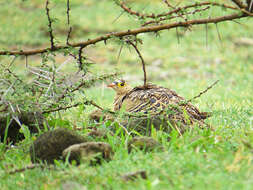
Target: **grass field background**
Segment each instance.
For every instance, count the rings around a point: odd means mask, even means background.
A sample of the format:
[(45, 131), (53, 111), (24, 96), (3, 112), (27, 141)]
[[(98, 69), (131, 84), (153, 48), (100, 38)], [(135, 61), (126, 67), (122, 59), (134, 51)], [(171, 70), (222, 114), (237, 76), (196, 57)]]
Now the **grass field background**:
[[(19, 143), (17, 147), (0, 153), (0, 189), (61, 189), (62, 184), (67, 181), (75, 182), (88, 189), (217, 189), (252, 189), (253, 183), (253, 108), (253, 46), (238, 45), (238, 40), (245, 38), (253, 39), (253, 30), (252, 19), (248, 18), (240, 20), (240, 24), (233, 22), (219, 23), (218, 28), (221, 38), (220, 42), (215, 24), (209, 25), (207, 43), (205, 26), (192, 27), (191, 31), (180, 30), (180, 42), (178, 43), (176, 31), (174, 30), (160, 32), (158, 36), (154, 34), (141, 34), (143, 44), (140, 49), (147, 64), (147, 75), (149, 81), (172, 89), (182, 96), (188, 99), (196, 95), (216, 80), (221, 80), (218, 84), (194, 102), (202, 111), (210, 111), (214, 114), (207, 122), (215, 128), (215, 131), (197, 129), (187, 132), (181, 138), (172, 138), (170, 142), (163, 141), (163, 134), (154, 133), (153, 137), (161, 142), (167, 151), (146, 153), (139, 151), (128, 154), (125, 145), (125, 137), (119, 142), (113, 138), (107, 140), (112, 146), (115, 152), (114, 159), (108, 163), (93, 167), (83, 164), (77, 167), (58, 162), (56, 170), (41, 169), (39, 168), (11, 175), (7, 174), (8, 171), (30, 165), (29, 146), (35, 137), (27, 135), (26, 139)], [(0, 50), (7, 50), (31, 49), (49, 46), (50, 42), (47, 32), (47, 20), (44, 9), (45, 5), (41, 0), (29, 1), (8, 0), (0, 2)], [(73, 30), (72, 42), (83, 41), (110, 32), (131, 29), (139, 26), (135, 17), (129, 16), (125, 13), (119, 17), (122, 10), (111, 1), (105, 0), (98, 1), (90, 0), (83, 1), (77, 0), (71, 2), (71, 23)], [(99, 43), (86, 49), (85, 54), (96, 63), (89, 70), (94, 73), (105, 73), (117, 71), (124, 71), (122, 77), (134, 86), (142, 84), (143, 76), (140, 61), (134, 50), (124, 46), (118, 60), (119, 50), (121, 46), (113, 40), (109, 40), (106, 45)], [(51, 5), (52, 16), (58, 19), (53, 25), (57, 43), (65, 43), (68, 30), (66, 23), (66, 8), (64, 0), (53, 0)], [(90, 88), (85, 91), (86, 96), (93, 99), (100, 105), (104, 107), (112, 108), (114, 93), (103, 83)], [(55, 119), (67, 121), (69, 127), (74, 126), (83, 127), (84, 131), (78, 131), (83, 135), (87, 126), (87, 112), (91, 111), (93, 107), (89, 106), (84, 109), (80, 108), (72, 109), (65, 113), (61, 119), (56, 114)], [(131, 5), (135, 10), (154, 11), (164, 10), (166, 6), (156, 1), (130, 1)], [(119, 177), (124, 174), (138, 170), (145, 170), (148, 176), (146, 180), (140, 179), (126, 183)], [(18, 58), (15, 64), (18, 73), (22, 73), (25, 64), (23, 58)], [(227, 12), (217, 7), (211, 9), (207, 14), (225, 15)], [(29, 58), (29, 63), (36, 65), (41, 59), (36, 56)], [(0, 61), (10, 63), (11, 57), (0, 56)], [(57, 57), (56, 60), (59, 64), (65, 61), (65, 57)]]

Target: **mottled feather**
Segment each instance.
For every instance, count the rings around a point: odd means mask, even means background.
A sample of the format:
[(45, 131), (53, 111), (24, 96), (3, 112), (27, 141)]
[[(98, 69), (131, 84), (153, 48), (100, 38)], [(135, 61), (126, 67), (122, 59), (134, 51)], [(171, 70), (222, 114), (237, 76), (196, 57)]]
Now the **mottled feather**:
[[(161, 113), (161, 111), (168, 109), (172, 110), (181, 114), (186, 111), (188, 115), (192, 118), (199, 120), (205, 119), (209, 115), (204, 112), (200, 112), (197, 108), (190, 103), (186, 103), (185, 99), (177, 94), (175, 91), (166, 88), (151, 84), (149, 84), (144, 88), (143, 86), (139, 86), (125, 92), (125, 94), (117, 94), (115, 98), (114, 105), (114, 109), (115, 111), (119, 110), (123, 108), (125, 111), (135, 113), (141, 112), (144, 113)], [(174, 106), (175, 108), (170, 108)], [(180, 107), (178, 109), (175, 107)]]

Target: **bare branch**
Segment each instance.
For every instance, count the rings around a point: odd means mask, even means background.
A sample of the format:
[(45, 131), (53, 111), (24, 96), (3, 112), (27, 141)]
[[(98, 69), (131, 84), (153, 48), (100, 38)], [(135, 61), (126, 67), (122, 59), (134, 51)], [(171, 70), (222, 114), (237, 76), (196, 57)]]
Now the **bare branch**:
[(70, 45), (69, 41), (71, 32), (72, 32), (72, 27), (70, 25), (70, 5), (69, 0), (67, 0), (67, 23), (69, 27), (69, 28), (67, 36), (66, 44), (69, 45)]
[(71, 109), (70, 108), (76, 107), (82, 104), (83, 103), (78, 102), (80, 103), (78, 103), (71, 105), (63, 107), (59, 107), (55, 109), (46, 110), (41, 113), (44, 114), (60, 111), (63, 110)]
[(82, 55), (84, 46), (82, 46), (79, 48), (78, 59), (79, 69), (82, 70), (83, 68), (83, 56)]
[(69, 30), (67, 36), (66, 44), (69, 45), (70, 45), (69, 40), (71, 36), (72, 28), (73, 27), (69, 27)]
[(175, 8), (175, 9), (166, 13), (158, 14), (157, 15), (153, 14), (144, 14), (134, 11), (130, 8), (126, 6), (124, 2), (121, 2), (120, 5), (120, 7), (128, 13), (132, 15), (134, 15), (142, 19), (145, 18), (150, 18), (154, 19), (156, 18), (163, 17), (177, 13), (183, 10), (185, 11), (186, 9), (199, 7), (200, 6), (205, 6), (209, 5), (223, 7), (234, 10), (240, 10), (240, 8), (234, 7), (226, 4), (222, 4), (214, 2), (207, 2), (197, 3), (189, 5), (182, 7)]
[(52, 21), (50, 17), (50, 9), (48, 8), (49, 2), (49, 0), (47, 0), (46, 3), (46, 12), (48, 20), (48, 25), (50, 38), (51, 48), (51, 50), (54, 50), (55, 49), (54, 40), (53, 32), (52, 25)]
[(147, 80), (146, 73), (145, 62), (140, 52), (137, 47), (137, 40), (135, 40), (136, 44), (134, 44), (131, 40), (127, 40), (127, 44), (128, 43), (132, 46), (133, 46), (139, 57), (141, 59), (142, 67), (144, 75), (144, 87), (146, 87)]
[(70, 11), (70, 5), (69, 0), (67, 0), (67, 24), (70, 25), (70, 13), (69, 15)]
[(174, 10), (175, 7), (171, 5), (168, 1), (169, 0), (163, 0), (163, 1), (169, 8), (173, 8)]
[(116, 114), (117, 113), (109, 110), (107, 110), (103, 108), (97, 104), (92, 100), (87, 100), (83, 103), (89, 105), (92, 105), (97, 108), (101, 110), (112, 114)]
[(206, 90), (202, 91), (197, 95), (187, 101), (187, 103), (191, 102), (196, 99), (203, 95), (204, 94), (209, 90), (215, 86), (219, 81), (218, 79), (217, 81), (216, 81), (205, 89)]
[(187, 20), (187, 19), (183, 17), (186, 15), (193, 15), (199, 12), (202, 12), (209, 9), (211, 7), (209, 6), (199, 9), (195, 9), (194, 11), (181, 13), (177, 13), (177, 15), (173, 16), (168, 17), (170, 18), (164, 17), (159, 18), (159, 20), (152, 20), (147, 22), (143, 24), (142, 25), (142, 26), (146, 26), (150, 24), (156, 23), (157, 24), (161, 22), (161, 21), (165, 21), (174, 19), (180, 17), (184, 19), (186, 22)]

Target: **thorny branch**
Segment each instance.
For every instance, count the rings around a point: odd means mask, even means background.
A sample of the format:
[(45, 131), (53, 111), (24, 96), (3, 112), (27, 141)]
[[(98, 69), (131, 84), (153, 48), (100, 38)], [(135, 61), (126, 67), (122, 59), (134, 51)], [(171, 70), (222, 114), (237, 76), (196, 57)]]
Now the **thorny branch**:
[(217, 6), (222, 7), (235, 10), (240, 10), (239, 8), (225, 4), (221, 4), (214, 2), (207, 2), (197, 3), (189, 5), (183, 7), (173, 8), (175, 9), (166, 13), (156, 14), (158, 15), (152, 14), (145, 14), (134, 11), (130, 8), (126, 6), (124, 2), (121, 2), (120, 5), (121, 8), (128, 13), (132, 15), (134, 15), (142, 19), (146, 18), (150, 18), (155, 19), (162, 17), (165, 17), (172, 14), (180, 12), (184, 10), (184, 11), (190, 8), (195, 8), (201, 6), (208, 6), (206, 5)]
[(50, 36), (51, 50), (54, 50), (55, 49), (54, 40), (53, 32), (52, 25), (52, 21), (50, 17), (50, 9), (48, 8), (49, 4), (49, 0), (47, 0), (46, 3), (46, 12), (48, 20), (49, 34)]
[[(153, 14), (149, 15), (143, 15), (140, 13), (135, 13), (139, 17), (145, 17), (152, 18), (156, 19), (160, 17), (165, 17), (169, 15), (175, 14), (184, 10), (184, 11), (190, 8), (195, 8), (201, 6), (215, 6), (224, 7), (238, 12), (231, 14), (223, 16), (218, 16), (213, 18), (191, 19), (193, 20), (175, 22), (169, 23), (163, 23), (159, 25), (142, 27), (130, 30), (123, 31), (110, 33), (85, 41), (63, 45), (54, 46), (53, 39), (52, 30), (51, 26), (50, 31), (51, 47), (39, 49), (31, 50), (23, 51), (25, 50), (15, 51), (0, 51), (0, 55), (34, 55), (48, 52), (49, 51), (58, 51), (64, 49), (79, 47), (83, 47), (84, 48), (90, 45), (93, 45), (99, 42), (102, 42), (112, 38), (117, 37), (121, 38), (125, 36), (129, 36), (130, 35), (135, 36), (142, 33), (158, 32), (159, 31), (166, 30), (179, 27), (186, 27), (196, 25), (206, 24), (213, 23), (215, 24), (221, 22), (230, 21), (241, 18), (246, 17), (253, 16), (253, 13), (249, 12), (250, 5), (253, 4), (249, 0), (247, 11), (246, 8), (234, 7), (229, 5), (221, 4), (213, 2), (207, 2), (197, 3), (189, 5), (183, 7), (179, 7), (169, 12), (156, 15)], [(125, 6), (123, 2), (119, 5), (124, 5), (125, 9), (123, 9), (127, 12), (129, 11)], [(49, 19), (49, 26), (53, 22)], [(189, 12), (191, 14), (193, 13)]]
[[(211, 7), (209, 6), (199, 9), (196, 9), (190, 12), (187, 12), (175, 15), (176, 16), (172, 16), (168, 18), (164, 17), (162, 17), (157, 20), (153, 20), (146, 22), (143, 24), (142, 25), (142, 26), (146, 26), (152, 24), (158, 24), (162, 21), (169, 20), (176, 18), (181, 17), (184, 15), (194, 15), (195, 13), (202, 12), (209, 9)], [(186, 19), (185, 21), (187, 21)]]
[(84, 65), (83, 60), (84, 57), (82, 55), (84, 46), (81, 46), (79, 49), (78, 55), (78, 59), (79, 69), (82, 70), (83, 68), (83, 63)]
[(199, 94), (188, 100), (187, 99), (187, 103), (186, 104), (193, 101), (194, 100), (198, 98), (204, 94), (209, 90), (215, 86), (219, 81), (218, 79), (217, 81), (216, 81), (205, 89), (205, 90), (200, 92)]
[(67, 23), (69, 27), (69, 28), (67, 36), (66, 44), (69, 45), (70, 45), (69, 41), (72, 30), (72, 27), (70, 25), (70, 5), (69, 0), (67, 0)]

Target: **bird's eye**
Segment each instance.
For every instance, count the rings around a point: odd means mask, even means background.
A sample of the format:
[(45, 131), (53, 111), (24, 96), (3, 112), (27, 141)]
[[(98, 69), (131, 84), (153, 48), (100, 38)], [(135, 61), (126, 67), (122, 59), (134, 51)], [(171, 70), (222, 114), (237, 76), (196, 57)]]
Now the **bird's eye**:
[(123, 87), (123, 86), (126, 84), (122, 82), (118, 84), (120, 85), (119, 86)]

